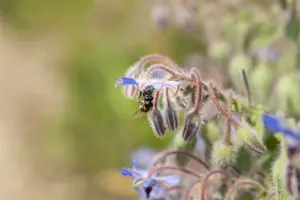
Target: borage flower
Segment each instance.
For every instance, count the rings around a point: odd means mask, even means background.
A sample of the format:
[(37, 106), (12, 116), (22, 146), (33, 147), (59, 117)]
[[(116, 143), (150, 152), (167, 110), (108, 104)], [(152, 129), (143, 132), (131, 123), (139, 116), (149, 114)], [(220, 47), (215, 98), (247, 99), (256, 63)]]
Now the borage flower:
[(287, 144), (287, 149), (286, 149), (289, 160), (293, 165), (298, 167), (299, 169), (300, 167), (300, 161), (299, 157), (300, 151), (300, 130), (295, 128), (291, 128), (286, 125), (283, 118), (277, 116), (269, 115), (266, 114), (262, 116), (262, 121), (265, 127), (270, 131), (274, 133), (280, 133), (284, 135), (285, 137), (285, 141)]
[(163, 87), (164, 86), (166, 87), (177, 88), (175, 87), (181, 84), (181, 82), (175, 81), (165, 81), (157, 79), (158, 80), (154, 79), (148, 80), (129, 78), (131, 77), (123, 77), (116, 80), (115, 87), (119, 85), (126, 86), (132, 85), (137, 86), (141, 87), (139, 88), (141, 89), (149, 85), (152, 85), (155, 89), (159, 89)]
[(133, 178), (133, 188), (139, 193), (141, 197), (149, 199), (155, 199), (163, 196), (165, 191), (163, 187), (161, 186), (165, 185), (169, 187), (177, 185), (180, 181), (180, 178), (177, 176), (171, 176), (173, 175), (165, 176), (154, 176), (156, 175), (149, 176), (148, 170), (140, 168), (136, 166), (134, 161), (132, 161), (132, 165), (133, 165), (132, 169), (121, 168), (120, 173), (124, 176), (129, 176)]
[(264, 114), (262, 117), (262, 121), (265, 127), (271, 132), (277, 132), (282, 134), (291, 139), (295, 142), (300, 143), (300, 130), (294, 129), (291, 128), (286, 125), (283, 119), (283, 118), (277, 116)]

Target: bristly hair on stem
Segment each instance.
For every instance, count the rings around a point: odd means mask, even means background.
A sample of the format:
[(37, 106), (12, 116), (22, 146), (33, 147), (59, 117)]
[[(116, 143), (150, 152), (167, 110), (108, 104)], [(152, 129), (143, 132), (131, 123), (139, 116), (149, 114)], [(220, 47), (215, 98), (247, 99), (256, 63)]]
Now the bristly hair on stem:
[(170, 150), (168, 151), (167, 151), (159, 157), (154, 161), (153, 166), (155, 166), (158, 162), (159, 164), (160, 160), (165, 159), (167, 156), (180, 154), (188, 157), (194, 160), (202, 166), (207, 170), (209, 170), (209, 167), (207, 163), (202, 160), (198, 157), (194, 155), (191, 153), (185, 151), (179, 150)]
[(171, 166), (160, 166), (162, 167), (158, 167), (151, 169), (148, 175), (148, 177), (150, 177), (154, 174), (161, 171), (166, 170), (171, 170), (184, 173), (188, 175), (194, 176), (194, 177), (198, 179), (202, 179), (204, 176), (191, 170), (181, 167)]
[(272, 180), (264, 173), (260, 171), (258, 171), (254, 173), (253, 176), (257, 176), (261, 178), (260, 179), (264, 180), (267, 184), (268, 187), (271, 187), (272, 185)]
[(225, 196), (224, 200), (231, 200), (232, 196), (236, 194), (236, 192), (239, 188), (240, 187), (253, 186), (255, 188), (257, 188), (263, 191), (266, 191), (264, 187), (260, 184), (257, 182), (250, 179), (240, 179), (238, 180), (230, 187)]
[(212, 101), (220, 112), (227, 117), (227, 119), (231, 120), (231, 123), (238, 129), (240, 126), (240, 124), (225, 110), (219, 103), (217, 98), (216, 97), (214, 89), (215, 89), (214, 84), (212, 81), (210, 81), (208, 87), (208, 89), (209, 95)]
[[(227, 123), (225, 138), (224, 143), (227, 145), (231, 144), (230, 143), (231, 127), (231, 119), (230, 121), (228, 118)], [(228, 103), (228, 107), (227, 111), (229, 116), (232, 116), (232, 111), (231, 113), (232, 107), (232, 91), (229, 92)]]
[(245, 86), (245, 87), (247, 94), (249, 107), (252, 107), (252, 96), (249, 83), (247, 76), (246, 71), (245, 69), (242, 69), (242, 75)]
[(211, 170), (204, 178), (201, 185), (201, 198), (199, 199), (204, 200), (205, 200), (206, 196), (205, 194), (207, 185), (208, 183), (209, 178), (213, 175), (217, 174), (224, 175), (224, 176), (229, 178), (231, 181), (229, 174), (228, 175), (225, 171), (221, 170)]
[(203, 97), (202, 90), (202, 82), (200, 74), (197, 68), (192, 68), (191, 71), (192, 75), (194, 75), (197, 88), (197, 95), (195, 105), (194, 113), (199, 113), (200, 110), (202, 105), (202, 95)]
[(158, 109), (161, 92), (161, 89), (160, 89), (156, 91), (154, 95), (153, 104), (153, 112), (157, 111), (159, 108)]
[(141, 58), (138, 62), (138, 69), (139, 71), (143, 71), (147, 63), (152, 62), (161, 62), (166, 64), (169, 68), (179, 71), (179, 69), (177, 65), (169, 58), (165, 56), (159, 55), (161, 54), (149, 54), (151, 55), (146, 55), (146, 56)]
[(152, 72), (155, 70), (159, 69), (164, 71), (170, 74), (171, 75), (172, 75), (177, 77), (181, 75), (177, 72), (179, 71), (175, 71), (174, 69), (170, 68), (165, 65), (161, 64), (155, 64), (151, 65), (147, 70), (146, 73), (146, 78), (148, 81), (151, 77)]

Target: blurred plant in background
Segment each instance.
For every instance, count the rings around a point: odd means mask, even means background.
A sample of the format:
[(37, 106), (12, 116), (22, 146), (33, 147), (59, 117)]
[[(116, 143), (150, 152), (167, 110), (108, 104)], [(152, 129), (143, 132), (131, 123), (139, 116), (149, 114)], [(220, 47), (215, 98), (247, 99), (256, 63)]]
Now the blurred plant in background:
[[(203, 159), (211, 152), (202, 150), (207, 149), (224, 133), (225, 119), (213, 120), (216, 109), (210, 101), (204, 108), (205, 118), (212, 119), (205, 126), (208, 138), (198, 138), (196, 143), (188, 146), (179, 138), (174, 139), (172, 134), (167, 134), (163, 140), (159, 140), (151, 134), (152, 130), (143, 118), (133, 120), (131, 116), (138, 107), (135, 101), (127, 101), (120, 96), (120, 91), (111, 88), (113, 82), (125, 72), (128, 67), (145, 54), (154, 53), (168, 56), (185, 70), (197, 67), (204, 80), (213, 79), (227, 96), (226, 88), (232, 88), (234, 92), (233, 97), (247, 96), (240, 70), (244, 68), (249, 79), (251, 95), (252, 115), (245, 110), (247, 120), (262, 136), (263, 128), (261, 124), (255, 124), (265, 110), (291, 117), (296, 121), (300, 119), (297, 103), (300, 97), (298, 72), (299, 54), (299, 1), (219, 0), (215, 1), (195, 0), (157, 0), (153, 1), (139, 0), (117, 1), (97, 0), (58, 1), (42, 0), (2, 0), (0, 4), (1, 21), (0, 26), (1, 49), (0, 54), (0, 76), (2, 96), (1, 138), (3, 150), (0, 159), (4, 166), (3, 179), (6, 183), (0, 190), (0, 196), (4, 199), (93, 199), (105, 198), (118, 199), (134, 198), (138, 195), (129, 189), (131, 181), (119, 176), (115, 168), (130, 162), (127, 155), (146, 144), (158, 152), (170, 145), (185, 151), (192, 151), (196, 145), (194, 153)], [(274, 159), (276, 147), (279, 142), (273, 136), (267, 135), (264, 142), (271, 154), (261, 157), (260, 161), (266, 173), (270, 168), (269, 162)], [(242, 150), (238, 152), (236, 164), (242, 172), (248, 172), (253, 157), (246, 151)], [(190, 168), (199, 168), (197, 162), (189, 161)], [(186, 162), (186, 156), (178, 156), (178, 162)]]

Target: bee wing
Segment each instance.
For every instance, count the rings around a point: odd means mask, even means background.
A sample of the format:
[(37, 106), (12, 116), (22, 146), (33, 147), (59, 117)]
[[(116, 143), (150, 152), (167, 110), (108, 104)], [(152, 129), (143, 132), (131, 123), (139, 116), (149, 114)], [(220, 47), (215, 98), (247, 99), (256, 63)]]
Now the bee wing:
[(141, 112), (141, 108), (139, 108), (133, 115), (132, 117), (135, 118), (137, 118), (143, 115), (145, 113)]

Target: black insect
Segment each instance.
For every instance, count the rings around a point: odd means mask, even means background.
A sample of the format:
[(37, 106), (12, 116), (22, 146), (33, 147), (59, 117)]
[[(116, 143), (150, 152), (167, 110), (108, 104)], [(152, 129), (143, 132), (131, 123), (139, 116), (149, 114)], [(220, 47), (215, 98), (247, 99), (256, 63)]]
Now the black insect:
[[(144, 89), (139, 92), (138, 101), (139, 105), (140, 104), (139, 108), (135, 114), (133, 115), (136, 116), (137, 116), (138, 113), (146, 113), (152, 110), (153, 106), (153, 94), (154, 88), (151, 84)], [(143, 98), (142, 100), (140, 99)]]

